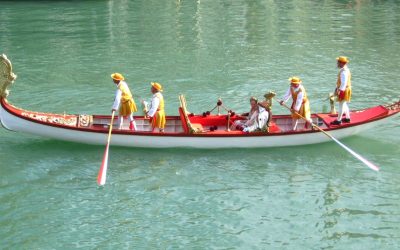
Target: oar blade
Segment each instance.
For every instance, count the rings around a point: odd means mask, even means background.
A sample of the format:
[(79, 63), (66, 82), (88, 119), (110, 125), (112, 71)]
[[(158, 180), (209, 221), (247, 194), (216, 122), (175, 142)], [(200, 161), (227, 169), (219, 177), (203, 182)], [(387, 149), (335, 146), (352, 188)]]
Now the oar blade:
[(98, 174), (97, 181), (98, 185), (100, 186), (104, 185), (106, 181), (106, 177), (108, 165), (108, 155), (109, 147), (107, 144), (106, 150), (105, 150), (101, 166)]
[(108, 135), (107, 142), (105, 150), (103, 157), (102, 163), (98, 174), (97, 181), (98, 185), (104, 185), (106, 181), (106, 176), (108, 165), (108, 159), (109, 149), (111, 138), (111, 136), (114, 118), (115, 113), (114, 109), (112, 112), (110, 125)]
[(375, 165), (357, 153), (336, 139), (337, 138), (332, 137), (333, 140), (337, 143), (343, 148), (351, 154), (362, 162), (371, 169), (375, 171), (379, 171), (380, 170), (378, 166)]
[[(342, 143), (334, 137), (329, 133), (318, 126), (312, 123), (310, 125), (317, 129), (324, 134), (333, 140), (339, 145), (355, 157), (362, 162), (371, 169), (375, 171), (379, 171), (379, 167), (370, 162), (364, 158)], [(274, 100), (278, 102), (283, 106), (289, 110), (291, 110), (291, 108), (290, 108), (282, 102), (280, 102), (274, 98)], [(307, 122), (308, 120), (297, 112), (295, 112), (297, 115)]]
[(375, 171), (379, 171), (380, 169), (380, 168), (367, 160), (361, 157), (360, 158), (356, 156), (357, 158), (361, 160), (361, 161), (371, 169)]

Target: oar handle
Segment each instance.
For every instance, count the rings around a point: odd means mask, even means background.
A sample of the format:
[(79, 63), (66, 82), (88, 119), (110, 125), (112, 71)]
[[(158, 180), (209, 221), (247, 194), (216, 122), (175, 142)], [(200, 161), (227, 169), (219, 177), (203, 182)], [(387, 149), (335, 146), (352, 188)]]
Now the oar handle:
[(115, 110), (113, 110), (112, 113), (111, 117), (111, 121), (109, 129), (108, 136), (107, 144), (111, 143), (110, 142), (112, 130), (114, 121), (115, 114)]

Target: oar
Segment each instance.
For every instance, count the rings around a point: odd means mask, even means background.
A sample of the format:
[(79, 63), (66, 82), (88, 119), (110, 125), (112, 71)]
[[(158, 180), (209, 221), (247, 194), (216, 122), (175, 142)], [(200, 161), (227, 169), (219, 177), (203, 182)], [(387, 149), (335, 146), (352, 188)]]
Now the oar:
[(106, 181), (106, 176), (108, 164), (108, 159), (109, 147), (111, 138), (111, 134), (113, 126), (113, 122), (115, 113), (114, 109), (112, 112), (110, 128), (109, 129), (108, 137), (106, 146), (105, 151), (103, 157), (102, 163), (98, 174), (97, 181), (98, 185), (104, 185)]
[[(345, 145), (338, 140), (330, 134), (318, 126), (312, 123), (311, 122), (311, 126), (317, 129), (323, 133), (330, 138), (347, 151), (352, 155), (362, 162), (367, 166), (373, 170), (375, 171), (379, 171), (379, 167), (375, 165)], [(309, 122), (306, 118), (299, 114), (298, 112), (294, 111), (294, 113), (303, 119), (307, 122)], [(291, 107), (290, 109), (286, 104), (282, 103), (281, 105), (291, 111)], [(279, 101), (274, 98), (278, 103)]]

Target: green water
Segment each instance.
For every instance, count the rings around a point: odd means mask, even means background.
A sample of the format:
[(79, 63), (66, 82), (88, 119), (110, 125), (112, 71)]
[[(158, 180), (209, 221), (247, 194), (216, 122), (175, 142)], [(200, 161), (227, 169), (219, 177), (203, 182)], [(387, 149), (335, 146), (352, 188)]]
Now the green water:
[[(381, 167), (381, 173), (373, 172), (333, 143), (301, 147), (247, 150), (201, 150), (181, 149), (157, 150), (111, 147), (107, 185), (97, 188), (96, 179), (104, 147), (61, 142), (0, 129), (0, 249), (336, 249), (396, 249), (400, 243), (400, 159), (399, 116), (383, 126), (344, 140), (345, 144)], [(110, 113), (115, 87), (108, 76), (115, 71), (123, 73), (135, 94), (146, 99), (150, 98), (149, 81), (157, 81), (164, 85), (167, 115), (177, 114), (178, 94), (186, 93), (189, 110), (198, 113), (211, 109), (219, 96), (225, 105), (236, 111), (246, 111), (250, 94), (260, 97), (270, 89), (282, 96), (288, 86), (287, 79), (293, 75), (301, 77), (310, 97), (312, 111), (321, 111), (328, 93), (333, 90), (337, 73), (335, 58), (340, 55), (350, 56), (353, 79), (353, 100), (349, 107), (358, 109), (399, 100), (400, 30), (400, 5), (395, 1), (275, 1), (271, 0), (237, 1), (120, 1), (0, 1), (0, 53), (6, 53), (11, 60), (18, 78), (8, 100), (19, 107), (39, 111), (96, 114)], [(283, 108), (275, 106), (274, 113), (286, 113)]]

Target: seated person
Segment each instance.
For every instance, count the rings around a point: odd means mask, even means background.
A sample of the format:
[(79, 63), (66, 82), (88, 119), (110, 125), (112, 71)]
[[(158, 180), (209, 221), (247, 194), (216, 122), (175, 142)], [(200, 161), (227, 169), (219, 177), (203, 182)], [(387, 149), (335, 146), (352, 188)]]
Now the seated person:
[(258, 103), (258, 99), (255, 97), (251, 97), (250, 100), (250, 107), (251, 107), (249, 112), (238, 115), (237, 116), (241, 119), (234, 121), (234, 122), (231, 127), (231, 130), (242, 130), (247, 127), (251, 126), (256, 122), (259, 110)]
[(264, 130), (268, 131), (268, 125), (270, 114), (271, 113), (267, 110), (268, 108), (268, 106), (264, 103), (266, 102), (260, 102), (262, 103), (258, 103), (258, 110), (256, 118), (254, 123), (248, 126), (244, 127), (243, 132), (247, 132), (264, 131)]
[[(258, 123), (256, 128), (254, 129), (260, 131), (269, 132), (270, 127), (272, 122), (271, 123), (272, 113), (272, 100), (276, 94), (274, 92), (270, 91), (264, 95), (265, 99), (265, 100), (258, 103), (259, 108)], [(273, 129), (276, 130), (276, 128)], [(251, 132), (253, 131), (248, 131)]]

